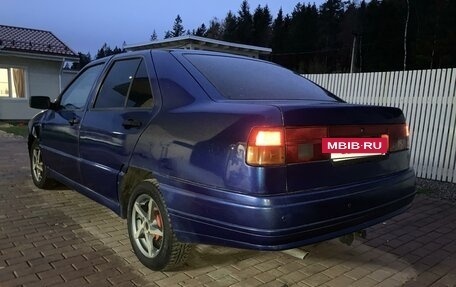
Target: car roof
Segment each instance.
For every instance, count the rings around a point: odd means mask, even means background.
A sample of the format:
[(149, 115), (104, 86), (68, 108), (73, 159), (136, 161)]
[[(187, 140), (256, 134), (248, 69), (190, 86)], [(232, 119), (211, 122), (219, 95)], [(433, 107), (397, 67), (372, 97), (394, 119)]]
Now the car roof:
[(89, 65), (95, 65), (100, 63), (107, 62), (112, 58), (116, 58), (126, 56), (126, 55), (131, 56), (142, 55), (150, 53), (154, 54), (157, 53), (169, 52), (169, 53), (182, 55), (187, 54), (203, 55), (226, 56), (246, 59), (251, 60), (255, 60), (262, 61), (264, 60), (259, 59), (231, 53), (221, 52), (202, 50), (180, 49), (144, 49), (146, 50), (130, 51), (123, 53), (112, 55), (91, 61)]
[(248, 60), (255, 61), (263, 62), (277, 65), (277, 64), (267, 61), (260, 59), (230, 53), (202, 50), (180, 49), (144, 49), (146, 50), (130, 51), (126, 52), (112, 55), (98, 59), (92, 61), (84, 67), (84, 69), (99, 64), (105, 64), (109, 62), (114, 59), (127, 57), (132, 56), (143, 56), (147, 54), (166, 53), (170, 53), (176, 55), (182, 56), (191, 54), (196, 55), (209, 55), (225, 57), (230, 57)]
[(170, 49), (168, 51), (174, 54), (200, 54), (209, 55), (228, 56), (241, 58), (252, 59), (256, 59), (254, 58), (248, 57), (236, 54), (228, 53), (224, 52), (220, 52), (203, 50), (199, 50), (181, 49)]

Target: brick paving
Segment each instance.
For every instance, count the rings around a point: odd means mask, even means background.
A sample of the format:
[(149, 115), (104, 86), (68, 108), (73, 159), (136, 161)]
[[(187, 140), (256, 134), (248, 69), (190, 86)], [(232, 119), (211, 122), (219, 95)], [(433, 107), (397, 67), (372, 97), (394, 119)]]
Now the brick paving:
[(25, 139), (8, 135), (0, 131), (0, 286), (188, 286), (329, 286), (456, 286), (456, 204), (419, 195), (409, 211), (387, 222), (368, 229), (367, 239), (356, 239), (351, 246), (342, 245), (337, 239), (305, 247), (310, 253), (303, 261), (280, 252), (261, 252), (203, 245), (196, 246), (187, 265), (173, 272), (154, 272), (141, 265), (132, 252), (127, 234), (126, 222), (107, 209), (74, 191), (63, 188), (45, 191), (35, 188), (31, 180)]

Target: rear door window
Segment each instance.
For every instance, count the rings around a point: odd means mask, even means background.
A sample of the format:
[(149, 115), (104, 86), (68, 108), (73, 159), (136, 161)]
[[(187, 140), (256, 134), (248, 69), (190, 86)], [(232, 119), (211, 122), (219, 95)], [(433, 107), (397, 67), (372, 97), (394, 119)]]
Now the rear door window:
[(126, 106), (129, 107), (153, 107), (153, 98), (150, 84), (145, 63), (142, 60), (137, 71), (134, 79), (132, 83), (129, 95)]
[(134, 59), (120, 60), (114, 62), (107, 75), (102, 85), (93, 108), (100, 109), (112, 108), (133, 107), (139, 108), (144, 107), (152, 107), (153, 99), (149, 79), (144, 61), (138, 57)]

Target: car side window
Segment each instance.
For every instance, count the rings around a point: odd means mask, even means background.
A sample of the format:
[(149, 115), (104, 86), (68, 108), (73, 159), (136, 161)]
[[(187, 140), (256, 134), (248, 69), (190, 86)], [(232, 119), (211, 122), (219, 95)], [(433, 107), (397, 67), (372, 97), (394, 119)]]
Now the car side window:
[(130, 93), (127, 102), (127, 107), (153, 107), (153, 97), (149, 80), (145, 63), (142, 60), (141, 62), (131, 86)]
[(115, 108), (124, 107), (126, 102), (129, 90), (139, 65), (142, 59), (136, 58), (135, 59), (121, 60), (114, 62), (102, 85), (93, 108)]
[(88, 68), (80, 74), (70, 86), (66, 90), (62, 95), (60, 99), (59, 103), (62, 109), (82, 109), (85, 105), (89, 96), (89, 94), (97, 78), (101, 72), (104, 64), (99, 64)]

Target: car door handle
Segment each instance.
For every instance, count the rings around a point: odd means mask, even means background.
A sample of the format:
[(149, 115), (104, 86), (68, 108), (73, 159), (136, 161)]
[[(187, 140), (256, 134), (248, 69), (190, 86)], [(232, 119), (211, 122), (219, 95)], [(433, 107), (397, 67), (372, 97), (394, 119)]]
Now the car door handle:
[(126, 129), (133, 128), (137, 128), (141, 127), (142, 123), (141, 121), (134, 119), (126, 119), (122, 124)]
[(78, 124), (80, 122), (79, 118), (73, 117), (75, 118), (73, 118), (69, 120), (68, 121), (69, 124), (72, 125)]

